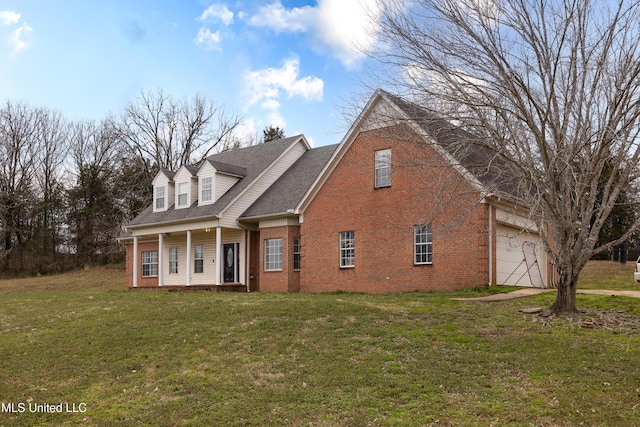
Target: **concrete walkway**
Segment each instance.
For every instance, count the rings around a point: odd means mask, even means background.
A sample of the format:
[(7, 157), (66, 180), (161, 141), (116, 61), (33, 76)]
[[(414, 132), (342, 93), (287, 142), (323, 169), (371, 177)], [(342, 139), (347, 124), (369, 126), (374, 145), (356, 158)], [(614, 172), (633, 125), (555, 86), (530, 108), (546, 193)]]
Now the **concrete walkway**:
[[(555, 292), (555, 289), (522, 288), (516, 291), (505, 293), (501, 293), (483, 297), (467, 298), (453, 298), (453, 300), (464, 301), (501, 301), (515, 299), (548, 292)], [(636, 298), (640, 298), (640, 291), (626, 291), (604, 290), (582, 290), (578, 289), (576, 293), (581, 294), (606, 295), (613, 296), (622, 296)]]

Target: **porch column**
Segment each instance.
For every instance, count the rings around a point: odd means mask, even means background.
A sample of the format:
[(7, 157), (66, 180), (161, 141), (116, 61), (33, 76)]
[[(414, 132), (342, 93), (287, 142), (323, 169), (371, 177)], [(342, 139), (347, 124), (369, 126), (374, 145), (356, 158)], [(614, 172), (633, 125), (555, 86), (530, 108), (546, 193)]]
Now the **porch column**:
[(216, 269), (215, 267), (216, 280), (215, 285), (221, 285), (221, 266), (223, 261), (221, 237), (221, 227), (217, 226), (216, 229)]
[(133, 239), (133, 255), (132, 259), (133, 267), (133, 287), (137, 287), (138, 283), (138, 237), (134, 236)]
[(159, 233), (158, 236), (158, 286), (163, 286), (163, 237), (164, 237), (162, 233)]
[(186, 260), (186, 269), (185, 267), (186, 273), (186, 286), (190, 286), (191, 284), (191, 243), (192, 237), (191, 232), (189, 229), (187, 232), (187, 237)]

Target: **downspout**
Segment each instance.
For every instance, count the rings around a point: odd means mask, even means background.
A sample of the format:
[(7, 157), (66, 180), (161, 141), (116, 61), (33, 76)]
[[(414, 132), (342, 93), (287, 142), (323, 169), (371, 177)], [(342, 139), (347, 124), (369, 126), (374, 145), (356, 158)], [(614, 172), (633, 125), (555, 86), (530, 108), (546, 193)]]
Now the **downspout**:
[(492, 205), (488, 203), (488, 211), (489, 215), (488, 224), (488, 241), (489, 245), (488, 256), (488, 271), (489, 275), (488, 280), (488, 286), (491, 287), (492, 285), (493, 264), (492, 259), (492, 251), (493, 239), (492, 232), (493, 234), (492, 219)]

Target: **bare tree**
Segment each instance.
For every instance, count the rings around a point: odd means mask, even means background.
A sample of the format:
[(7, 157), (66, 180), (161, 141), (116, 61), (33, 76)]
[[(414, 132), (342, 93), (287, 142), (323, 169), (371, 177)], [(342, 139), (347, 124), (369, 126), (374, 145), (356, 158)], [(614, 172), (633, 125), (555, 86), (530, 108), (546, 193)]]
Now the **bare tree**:
[(27, 240), (30, 229), (28, 222), (31, 217), (30, 210), (34, 200), (32, 181), (34, 174), (34, 162), (37, 142), (36, 135), (36, 112), (26, 104), (7, 101), (0, 109), (0, 230), (3, 240), (2, 254), (5, 272), (11, 268), (10, 260), (17, 249), (19, 264), (18, 269), (23, 269), (23, 258), (22, 245)]
[(599, 233), (624, 189), (638, 177), (640, 114), (640, 1), (559, 0), (555, 1), (527, 0), (380, 0), (374, 18), (379, 29), (380, 49), (371, 55), (387, 73), (378, 73), (381, 84), (418, 103), (439, 116), (462, 126), (478, 136), (465, 145), (482, 145), (499, 157), (501, 172), (520, 187), (520, 191), (504, 195), (530, 210), (559, 274), (557, 297), (549, 312), (576, 311), (576, 285), (580, 271), (591, 257), (623, 241), (640, 226), (640, 218), (614, 241), (598, 242)]
[(56, 257), (61, 240), (61, 230), (65, 223), (66, 204), (63, 177), (63, 165), (68, 155), (69, 125), (62, 115), (40, 107), (36, 112), (36, 130), (35, 137), (39, 143), (36, 151), (35, 174), (36, 191), (38, 196), (35, 231), (38, 235), (34, 257), (37, 269), (47, 271), (57, 268), (57, 262)]
[(68, 191), (69, 214), (68, 219), (78, 265), (98, 261), (107, 262), (111, 260), (112, 255), (120, 255), (121, 249), (115, 240), (120, 231), (123, 220), (123, 214), (117, 201), (120, 186), (117, 163), (121, 155), (122, 147), (110, 122), (106, 120), (100, 123), (91, 121), (77, 123), (72, 127), (71, 146), (71, 155), (73, 159), (73, 173), (75, 177), (75, 184)]
[(219, 144), (223, 144), (233, 137), (233, 132), (241, 123), (240, 116), (198, 94), (190, 100), (177, 101), (160, 90), (154, 92), (141, 93), (137, 100), (128, 104), (116, 126), (119, 136), (133, 151), (140, 158), (150, 162), (157, 169), (165, 169), (176, 170), (184, 164), (196, 163), (204, 158)]

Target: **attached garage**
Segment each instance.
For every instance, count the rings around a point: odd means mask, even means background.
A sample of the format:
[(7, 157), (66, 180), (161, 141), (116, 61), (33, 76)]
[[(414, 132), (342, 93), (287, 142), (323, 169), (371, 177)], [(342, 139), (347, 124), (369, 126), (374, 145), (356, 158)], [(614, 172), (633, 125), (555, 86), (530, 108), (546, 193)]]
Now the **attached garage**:
[(496, 281), (498, 285), (519, 286), (528, 287), (547, 288), (547, 257), (538, 234), (508, 225), (498, 223), (496, 227)]

